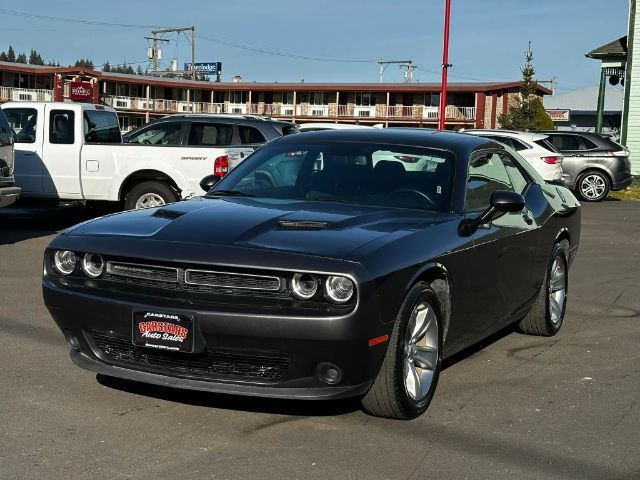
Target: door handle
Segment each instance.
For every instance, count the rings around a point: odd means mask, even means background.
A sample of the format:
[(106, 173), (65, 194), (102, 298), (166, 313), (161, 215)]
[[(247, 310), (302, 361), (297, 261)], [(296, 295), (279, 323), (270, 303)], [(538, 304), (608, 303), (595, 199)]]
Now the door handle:
[(24, 151), (21, 153), (25, 156), (34, 156), (35, 154), (35, 152), (29, 151)]

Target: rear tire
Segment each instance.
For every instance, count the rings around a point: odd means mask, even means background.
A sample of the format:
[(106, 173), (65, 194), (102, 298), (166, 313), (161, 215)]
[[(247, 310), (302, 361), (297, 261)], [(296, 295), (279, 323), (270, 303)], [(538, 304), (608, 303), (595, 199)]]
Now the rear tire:
[(564, 240), (555, 244), (548, 262), (544, 280), (535, 303), (525, 318), (520, 321), (519, 328), (522, 333), (540, 336), (555, 336), (562, 326), (566, 309), (568, 285), (568, 260), (569, 242)]
[(607, 174), (603, 172), (595, 170), (589, 170), (580, 175), (576, 183), (576, 191), (578, 195), (582, 200), (592, 202), (602, 201), (608, 196), (610, 189), (610, 180)]
[(427, 282), (420, 282), (409, 291), (398, 313), (383, 363), (373, 385), (361, 401), (363, 409), (369, 414), (385, 418), (406, 420), (416, 418), (426, 411), (434, 395), (441, 368), (442, 352), (442, 315), (438, 298)]
[(142, 208), (150, 208), (174, 202), (178, 200), (178, 195), (171, 187), (164, 183), (156, 181), (147, 181), (136, 185), (125, 195), (125, 210), (132, 210)]

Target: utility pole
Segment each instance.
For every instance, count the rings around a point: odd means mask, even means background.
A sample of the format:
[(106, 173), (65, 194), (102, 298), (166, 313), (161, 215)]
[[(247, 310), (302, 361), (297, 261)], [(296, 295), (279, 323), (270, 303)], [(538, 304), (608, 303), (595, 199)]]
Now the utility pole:
[(386, 69), (389, 64), (398, 64), (400, 68), (406, 68), (405, 77), (405, 82), (411, 82), (413, 75), (414, 66), (412, 60), (384, 60), (382, 59), (377, 62), (380, 66), (379, 77), (379, 82), (382, 83), (383, 81), (383, 75)]
[(556, 77), (553, 77), (549, 80), (535, 80), (536, 83), (541, 84), (549, 84), (552, 91), (552, 95), (556, 94), (555, 93), (555, 84), (557, 84), (557, 80)]
[(163, 73), (158, 70), (159, 66), (158, 61), (158, 50), (157, 46), (159, 41), (169, 42), (169, 40), (161, 38), (158, 38), (158, 34), (171, 33), (177, 33), (178, 35), (183, 32), (190, 31), (191, 33), (191, 67), (190, 72), (194, 81), (196, 78), (195, 51), (195, 26), (189, 27), (179, 27), (156, 30), (151, 32), (152, 36), (146, 38), (152, 41), (151, 57), (152, 63), (152, 75), (160, 75)]
[(444, 31), (443, 44), (442, 78), (442, 82), (439, 106), (439, 119), (438, 130), (444, 130), (445, 128), (446, 107), (447, 99), (447, 86), (448, 68), (452, 66), (448, 63), (448, 59), (450, 24), (450, 0), (446, 0), (445, 9)]

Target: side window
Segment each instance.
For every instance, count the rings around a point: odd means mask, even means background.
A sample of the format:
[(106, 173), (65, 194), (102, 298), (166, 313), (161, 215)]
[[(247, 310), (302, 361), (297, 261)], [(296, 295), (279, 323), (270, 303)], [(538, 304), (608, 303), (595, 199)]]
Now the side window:
[(49, 143), (54, 144), (75, 144), (74, 127), (74, 112), (67, 110), (51, 110), (50, 114), (49, 131)]
[(6, 117), (3, 111), (0, 110), (0, 132), (3, 133), (9, 133), (13, 134), (13, 133), (9, 125)]
[(85, 143), (121, 143), (121, 136), (117, 115), (113, 112), (96, 110), (85, 110), (83, 120)]
[(490, 139), (504, 144), (511, 148), (515, 148), (514, 145), (509, 137), (495, 136), (489, 136)]
[(195, 122), (191, 124), (188, 141), (188, 145), (199, 146), (226, 146), (231, 144), (232, 142), (233, 127), (231, 125), (215, 123), (205, 123)]
[(561, 151), (566, 150), (580, 150), (580, 144), (577, 137), (572, 135), (554, 135), (551, 137), (554, 145), (557, 149)]
[(16, 108), (14, 109), (8, 109), (4, 110), (13, 133), (15, 142), (18, 143), (34, 143), (36, 140), (37, 114), (37, 110), (29, 108)]
[(586, 137), (580, 137), (584, 145), (583, 146), (585, 150), (592, 150), (598, 148), (598, 145)]
[(260, 131), (254, 127), (242, 125), (238, 125), (238, 130), (242, 145), (243, 144), (262, 144), (266, 142), (266, 140)]
[(521, 151), (529, 149), (531, 147), (529, 147), (518, 139), (513, 138), (511, 139), (513, 146), (513, 148), (517, 151)]
[(153, 145), (165, 145), (174, 146), (181, 145), (183, 124), (179, 122), (164, 122), (157, 125), (152, 125), (142, 130), (129, 138), (129, 143)]
[(484, 211), (490, 204), (490, 199), (493, 192), (497, 190), (507, 190), (514, 191), (509, 175), (501, 157), (498, 153), (488, 153), (483, 155), (475, 157), (470, 161), (468, 179), (465, 196), (465, 210), (470, 211)]
[(514, 190), (515, 191), (522, 194), (528, 185), (528, 181), (517, 165), (516, 161), (507, 153), (501, 153), (501, 159), (504, 165)]

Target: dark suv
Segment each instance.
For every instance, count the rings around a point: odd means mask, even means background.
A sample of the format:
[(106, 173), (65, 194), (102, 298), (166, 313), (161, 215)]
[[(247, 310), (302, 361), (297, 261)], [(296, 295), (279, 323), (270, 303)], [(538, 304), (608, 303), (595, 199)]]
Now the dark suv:
[[(136, 143), (156, 145), (183, 146), (250, 147), (256, 148), (267, 142), (285, 135), (299, 132), (294, 124), (258, 116), (223, 114), (216, 115), (200, 114), (178, 114), (160, 118), (126, 134), (122, 137), (126, 143)], [(197, 135), (203, 129), (193, 129), (190, 125), (198, 123), (214, 124), (217, 128), (209, 130), (216, 132), (215, 136), (210, 135), (206, 138)]]
[(563, 179), (566, 185), (577, 193), (580, 198), (586, 201), (600, 201), (607, 197), (610, 190), (620, 190), (630, 185), (632, 181), (631, 170), (628, 151), (605, 135), (589, 132), (545, 131), (540, 133), (548, 134), (548, 139), (564, 156), (563, 165)]
[(14, 143), (13, 134), (4, 112), (0, 109), (0, 207), (8, 206), (16, 201), (19, 196), (21, 189), (15, 186), (13, 173), (14, 163)]

